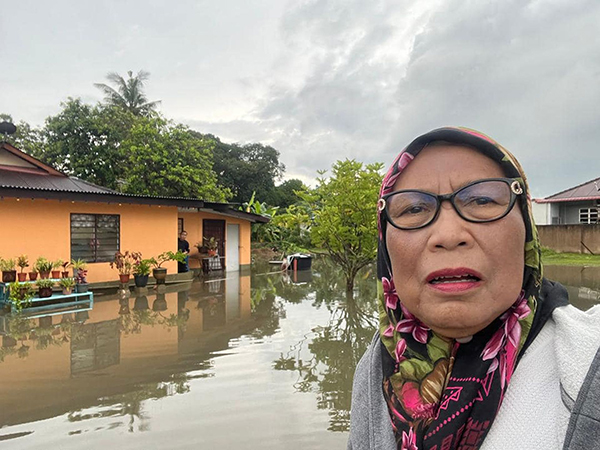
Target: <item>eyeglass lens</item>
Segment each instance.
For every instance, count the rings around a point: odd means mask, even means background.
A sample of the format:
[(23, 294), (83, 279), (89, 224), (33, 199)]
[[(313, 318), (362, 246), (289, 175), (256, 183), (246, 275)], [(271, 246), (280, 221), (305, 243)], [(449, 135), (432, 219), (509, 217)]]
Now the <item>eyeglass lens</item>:
[[(454, 206), (462, 217), (468, 220), (479, 222), (492, 221), (504, 215), (511, 206), (511, 188), (507, 182), (495, 180), (486, 180), (460, 189), (454, 193)], [(436, 215), (439, 201), (436, 196), (420, 191), (404, 191), (392, 195), (386, 199), (386, 213), (393, 224), (401, 228), (417, 228), (430, 222)]]

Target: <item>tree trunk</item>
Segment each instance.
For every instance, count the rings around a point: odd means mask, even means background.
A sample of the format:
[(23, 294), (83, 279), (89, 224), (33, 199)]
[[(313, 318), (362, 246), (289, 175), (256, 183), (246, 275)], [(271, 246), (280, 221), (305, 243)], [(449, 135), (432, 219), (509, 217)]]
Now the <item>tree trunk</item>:
[(346, 293), (348, 294), (353, 292), (354, 282), (356, 274), (353, 270), (351, 273), (346, 273)]

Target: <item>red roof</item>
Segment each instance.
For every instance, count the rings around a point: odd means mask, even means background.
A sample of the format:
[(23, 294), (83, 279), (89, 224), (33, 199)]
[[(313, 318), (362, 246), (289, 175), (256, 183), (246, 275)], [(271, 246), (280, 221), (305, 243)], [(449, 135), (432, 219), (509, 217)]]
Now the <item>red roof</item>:
[(535, 203), (547, 203), (568, 202), (579, 201), (600, 200), (600, 177), (599, 177), (558, 193), (542, 199), (535, 199)]

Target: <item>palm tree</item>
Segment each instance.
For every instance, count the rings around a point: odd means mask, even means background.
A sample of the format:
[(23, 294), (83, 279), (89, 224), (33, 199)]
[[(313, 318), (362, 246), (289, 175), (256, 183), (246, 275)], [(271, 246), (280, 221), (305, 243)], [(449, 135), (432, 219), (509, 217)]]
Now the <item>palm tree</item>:
[(143, 91), (144, 83), (150, 76), (149, 72), (141, 70), (134, 76), (132, 71), (128, 71), (129, 78), (126, 80), (118, 74), (114, 72), (109, 73), (106, 78), (116, 87), (114, 88), (104, 83), (95, 83), (94, 85), (104, 93), (105, 97), (104, 99), (107, 104), (123, 108), (131, 112), (135, 115), (147, 115), (156, 108), (160, 101), (155, 101), (149, 102)]

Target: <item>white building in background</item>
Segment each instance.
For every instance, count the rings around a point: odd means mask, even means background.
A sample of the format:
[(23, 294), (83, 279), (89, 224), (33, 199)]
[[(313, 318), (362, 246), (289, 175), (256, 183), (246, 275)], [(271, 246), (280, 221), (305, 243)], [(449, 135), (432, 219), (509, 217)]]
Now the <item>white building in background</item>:
[(534, 220), (537, 225), (562, 225), (585, 224), (600, 224), (600, 177), (542, 199), (534, 199), (532, 204)]

